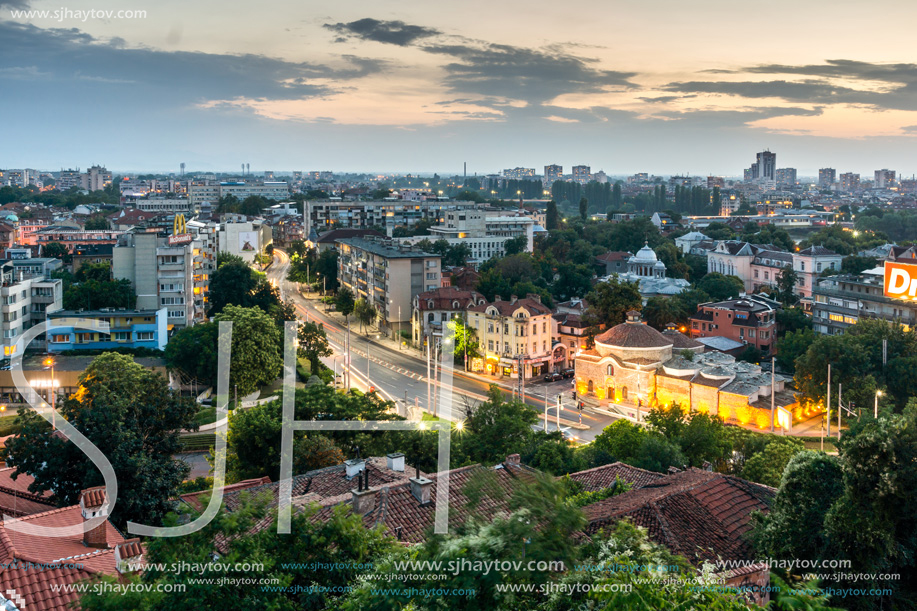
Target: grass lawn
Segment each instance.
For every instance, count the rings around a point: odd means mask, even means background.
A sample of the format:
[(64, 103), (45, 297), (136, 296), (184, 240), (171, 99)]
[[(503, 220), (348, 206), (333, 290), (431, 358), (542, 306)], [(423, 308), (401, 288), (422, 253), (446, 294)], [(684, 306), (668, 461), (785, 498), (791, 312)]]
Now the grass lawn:
[(196, 424), (201, 425), (210, 424), (216, 421), (216, 407), (211, 406), (209, 407), (204, 407), (200, 410), (199, 410), (195, 416), (195, 420)]

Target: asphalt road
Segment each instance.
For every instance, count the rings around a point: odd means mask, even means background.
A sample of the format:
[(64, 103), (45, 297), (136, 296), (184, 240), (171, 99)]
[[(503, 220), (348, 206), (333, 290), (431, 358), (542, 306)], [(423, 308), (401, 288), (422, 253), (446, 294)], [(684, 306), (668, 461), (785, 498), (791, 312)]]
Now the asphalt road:
[[(401, 415), (420, 418), (419, 410), (428, 411), (442, 417), (446, 416), (444, 406), (451, 405), (452, 409), (450, 420), (458, 421), (464, 418), (467, 411), (485, 399), (489, 383), (448, 366), (439, 368), (436, 384), (428, 382), (427, 364), (418, 351), (408, 348), (399, 350), (387, 340), (382, 344), (374, 342), (372, 337), (359, 332), (358, 325), (352, 323), (350, 336), (351, 356), (351, 386), (363, 390), (373, 388), (385, 398), (395, 402)], [(572, 380), (563, 380), (553, 383), (535, 382), (526, 384), (524, 401), (544, 415), (546, 394), (549, 408), (547, 430), (556, 430), (556, 399), (559, 395), (564, 403), (560, 418), (578, 424), (582, 415), (582, 424), (590, 428), (580, 429), (561, 423), (561, 428), (573, 439), (583, 442), (590, 441), (616, 418), (586, 408), (580, 415), (571, 396)], [(275, 262), (268, 271), (268, 279), (280, 289), (283, 298), (293, 303), (299, 316), (324, 324), (334, 355), (323, 360), (328, 367), (340, 374), (345, 370), (345, 346), (346, 328), (337, 316), (334, 320), (324, 312), (324, 305), (317, 300), (305, 299), (298, 291), (295, 284), (285, 280), (290, 260), (282, 250), (274, 249)], [(430, 395), (435, 395), (436, 407), (431, 404)], [(540, 420), (538, 428), (544, 427)]]

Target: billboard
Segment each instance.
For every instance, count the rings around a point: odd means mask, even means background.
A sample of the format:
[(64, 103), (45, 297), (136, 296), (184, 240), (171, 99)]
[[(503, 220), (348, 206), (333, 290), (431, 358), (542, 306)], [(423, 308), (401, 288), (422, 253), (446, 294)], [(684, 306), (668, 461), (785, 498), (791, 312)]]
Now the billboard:
[(257, 252), (259, 249), (258, 236), (258, 232), (255, 231), (239, 232), (239, 248), (240, 252)]
[(884, 264), (884, 295), (891, 298), (914, 300), (917, 296), (917, 264), (908, 264), (886, 261)]

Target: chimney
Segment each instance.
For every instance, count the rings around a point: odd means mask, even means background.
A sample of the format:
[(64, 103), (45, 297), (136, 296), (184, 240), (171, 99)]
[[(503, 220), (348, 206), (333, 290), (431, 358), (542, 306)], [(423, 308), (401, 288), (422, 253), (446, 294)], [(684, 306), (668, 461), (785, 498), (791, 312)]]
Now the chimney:
[(398, 472), (405, 472), (405, 458), (403, 453), (391, 453), (386, 456), (387, 460), (387, 469)]
[(539, 303), (541, 303), (541, 296), (538, 294), (532, 293), (527, 294), (528, 298), (538, 302)]
[(93, 488), (86, 489), (81, 492), (80, 505), (81, 513), (84, 521), (100, 517), (106, 518), (99, 525), (83, 534), (84, 544), (89, 547), (100, 548), (107, 548), (107, 520), (109, 513), (109, 503), (104, 485)]
[(431, 503), (431, 496), (432, 480), (419, 476), (409, 479), (412, 494), (422, 507)]
[(143, 560), (143, 555), (144, 551), (140, 543), (140, 538), (134, 538), (123, 542), (115, 547), (114, 555), (117, 569), (119, 573), (123, 574), (138, 571)]
[(511, 304), (515, 304), (517, 302), (518, 298), (516, 295), (511, 295), (511, 301), (510, 299)]
[(349, 459), (344, 462), (347, 480), (351, 480), (358, 475), (365, 469), (365, 461), (362, 459)]
[(502, 299), (500, 295), (495, 295), (494, 300), (495, 303), (501, 301), (502, 301)]
[(507, 456), (504, 462), (507, 464), (517, 465), (521, 464), (521, 458), (519, 453), (515, 453)]

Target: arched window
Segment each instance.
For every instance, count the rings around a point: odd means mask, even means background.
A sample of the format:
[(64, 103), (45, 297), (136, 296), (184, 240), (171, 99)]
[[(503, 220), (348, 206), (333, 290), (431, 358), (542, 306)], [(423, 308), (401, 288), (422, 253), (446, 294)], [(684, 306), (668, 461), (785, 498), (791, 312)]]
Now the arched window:
[(428, 316), (428, 322), (432, 323), (435, 319), (435, 317), (434, 313), (429, 313)]
[(434, 303), (432, 300), (428, 300), (427, 304), (428, 308), (432, 309), (434, 307)]
[(607, 364), (607, 370), (606, 375), (609, 376), (613, 376), (614, 374), (614, 370), (613, 365), (609, 364), (608, 366)]
[(626, 386), (621, 389), (621, 397), (626, 400), (628, 397), (628, 389)]
[(594, 384), (592, 380), (589, 380), (588, 383), (588, 392), (590, 393), (594, 392)]

